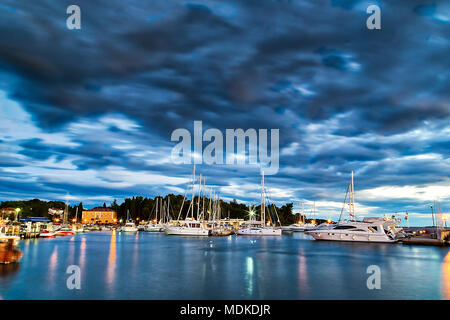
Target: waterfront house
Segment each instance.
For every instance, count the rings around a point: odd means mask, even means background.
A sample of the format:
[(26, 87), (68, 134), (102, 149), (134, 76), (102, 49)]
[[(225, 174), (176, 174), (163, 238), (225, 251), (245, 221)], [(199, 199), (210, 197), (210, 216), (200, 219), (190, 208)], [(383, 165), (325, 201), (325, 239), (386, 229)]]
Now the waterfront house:
[(117, 212), (109, 208), (99, 207), (94, 207), (96, 208), (88, 209), (83, 209), (82, 214), (82, 223), (87, 224), (94, 224), (92, 223), (101, 224), (106, 224), (117, 223)]

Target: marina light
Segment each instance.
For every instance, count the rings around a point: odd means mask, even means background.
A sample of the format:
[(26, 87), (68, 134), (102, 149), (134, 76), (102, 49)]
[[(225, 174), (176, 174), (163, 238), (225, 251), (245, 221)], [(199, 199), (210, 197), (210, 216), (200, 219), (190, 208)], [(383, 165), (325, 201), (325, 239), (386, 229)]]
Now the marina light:
[(331, 224), (332, 220), (331, 219), (327, 219), (327, 223), (330, 224)]
[(15, 210), (18, 214), (21, 210), (20, 208), (16, 208)]
[(123, 219), (120, 219), (120, 223), (124, 222), (123, 221)]
[(72, 222), (76, 222), (76, 221), (75, 217), (73, 220), (72, 218)]

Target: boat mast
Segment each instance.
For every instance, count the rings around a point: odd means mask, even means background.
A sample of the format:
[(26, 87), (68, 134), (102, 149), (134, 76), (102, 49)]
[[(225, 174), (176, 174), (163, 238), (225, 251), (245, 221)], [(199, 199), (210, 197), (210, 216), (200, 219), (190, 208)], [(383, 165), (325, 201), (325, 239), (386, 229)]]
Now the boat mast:
[(198, 194), (197, 209), (197, 215), (196, 220), (199, 220), (200, 204), (200, 199), (202, 183), (202, 176), (200, 173), (199, 180)]
[(157, 195), (156, 200), (156, 213), (155, 218), (157, 222), (158, 220), (158, 211), (159, 207), (158, 209), (159, 203), (159, 198)]
[(356, 218), (354, 204), (354, 173), (352, 169), (351, 176), (351, 215), (353, 218), (355, 222), (356, 220)]
[(204, 221), (205, 217), (205, 192), (206, 184), (206, 180), (204, 177), (203, 183), (204, 181), (203, 186), (203, 197), (202, 201), (203, 199), (202, 208), (202, 218)]
[(305, 223), (304, 208), (304, 202), (302, 202), (302, 219), (303, 223)]
[(316, 222), (316, 217), (315, 204), (315, 200), (313, 203), (313, 210), (314, 222)]
[(261, 221), (263, 224), (264, 227), (265, 225), (265, 203), (263, 194), (264, 190), (264, 171), (262, 171), (261, 188)]
[(193, 169), (193, 173), (192, 190), (192, 199), (191, 203), (190, 208), (192, 208), (191, 213), (192, 220), (193, 218), (194, 202), (195, 198), (195, 188), (194, 190), (195, 186), (195, 165), (194, 163)]

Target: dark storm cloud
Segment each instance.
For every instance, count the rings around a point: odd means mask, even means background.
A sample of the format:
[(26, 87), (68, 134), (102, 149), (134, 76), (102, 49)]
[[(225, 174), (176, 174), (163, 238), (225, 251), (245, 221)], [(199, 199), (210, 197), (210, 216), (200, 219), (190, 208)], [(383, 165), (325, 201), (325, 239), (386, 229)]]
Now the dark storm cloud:
[[(82, 14), (82, 30), (68, 30), (65, 25), (67, 2), (55, 1), (7, 1), (0, 9), (0, 83), (10, 99), (16, 101), (30, 113), (35, 124), (45, 132), (65, 134), (76, 146), (52, 144), (39, 138), (2, 139), (0, 144), (15, 145), (17, 154), (25, 158), (17, 159), (16, 164), (44, 160), (68, 161), (79, 170), (98, 170), (112, 166), (184, 176), (190, 169), (165, 162), (146, 162), (131, 155), (127, 143), (142, 151), (159, 151), (161, 158), (170, 156), (170, 133), (177, 128), (192, 128), (194, 120), (203, 120), (203, 128), (280, 128), (281, 169), (274, 182), (287, 189), (304, 187), (295, 197), (320, 196), (324, 191), (314, 185), (332, 188), (342, 185), (350, 170), (356, 169), (364, 186), (416, 184), (442, 181), (448, 166), (448, 122), (450, 117), (448, 72), (450, 65), (448, 57), (450, 32), (448, 27), (449, 5), (415, 1), (377, 1), (382, 10), (382, 30), (367, 30), (365, 1), (339, 0), (304, 1), (243, 1), (78, 1)], [(105, 113), (116, 113), (137, 124), (138, 130), (128, 131), (113, 123), (103, 124), (103, 133), (72, 134), (68, 126), (84, 121), (92, 128)], [(206, 167), (202, 169), (218, 185), (227, 186), (230, 174), (238, 185), (241, 178), (255, 174), (256, 170), (236, 167)], [(425, 153), (441, 154), (443, 161), (404, 158)], [(2, 167), (14, 166), (14, 159), (3, 157)], [(115, 141), (124, 141), (124, 148), (116, 148)], [(75, 186), (78, 192), (88, 194), (88, 190)], [(107, 189), (102, 189), (95, 191), (106, 195)], [(388, 159), (397, 159), (394, 166)]]

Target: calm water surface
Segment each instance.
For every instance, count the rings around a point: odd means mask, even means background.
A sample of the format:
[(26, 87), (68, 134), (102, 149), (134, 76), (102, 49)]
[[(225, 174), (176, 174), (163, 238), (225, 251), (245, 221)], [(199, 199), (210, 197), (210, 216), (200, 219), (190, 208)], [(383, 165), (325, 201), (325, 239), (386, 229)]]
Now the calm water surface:
[[(200, 238), (169, 236), (158, 233), (123, 234), (114, 232), (96, 232), (61, 238), (24, 240), (20, 245), (23, 256), (20, 264), (0, 266), (0, 298), (5, 299), (450, 299), (450, 254), (447, 248), (385, 244), (368, 244), (325, 242), (318, 242), (301, 233), (279, 237), (208, 237)], [(369, 265), (378, 265), (381, 270), (381, 290), (368, 290), (366, 284), (369, 275), (365, 271)], [(65, 284), (69, 275), (66, 271), (69, 265), (78, 265), (81, 270), (81, 290), (69, 290)]]

